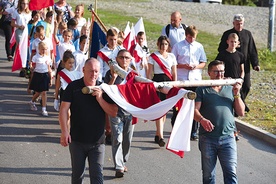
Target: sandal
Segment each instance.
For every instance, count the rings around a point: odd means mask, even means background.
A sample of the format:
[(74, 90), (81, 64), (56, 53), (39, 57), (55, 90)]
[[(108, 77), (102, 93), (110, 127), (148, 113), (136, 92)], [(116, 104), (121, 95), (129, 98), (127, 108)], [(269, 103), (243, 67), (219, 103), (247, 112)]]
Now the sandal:
[(8, 61), (13, 61), (13, 57), (12, 56), (8, 56)]

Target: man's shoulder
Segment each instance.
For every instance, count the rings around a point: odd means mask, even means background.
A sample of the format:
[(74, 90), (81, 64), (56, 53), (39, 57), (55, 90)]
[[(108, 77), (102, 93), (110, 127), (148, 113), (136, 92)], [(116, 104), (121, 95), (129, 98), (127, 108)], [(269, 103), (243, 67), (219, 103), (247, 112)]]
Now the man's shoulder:
[(81, 78), (74, 80), (67, 85), (70, 86), (72, 87), (70, 88), (75, 88), (84, 87), (85, 86), (83, 81), (83, 77)]
[(203, 46), (200, 42), (196, 41), (195, 41), (191, 44), (194, 46), (198, 48), (203, 48)]
[(252, 35), (251, 31), (250, 31), (246, 29), (242, 29), (242, 31), (241, 32), (248, 35)]

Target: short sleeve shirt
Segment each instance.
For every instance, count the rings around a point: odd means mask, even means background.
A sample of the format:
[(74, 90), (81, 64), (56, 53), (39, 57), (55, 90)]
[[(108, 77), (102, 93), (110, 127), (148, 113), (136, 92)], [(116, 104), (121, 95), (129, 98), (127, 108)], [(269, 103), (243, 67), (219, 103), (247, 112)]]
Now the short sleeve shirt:
[[(70, 132), (72, 140), (75, 141), (85, 143), (100, 144), (104, 143), (104, 139), (105, 135), (104, 133), (105, 127), (105, 113), (104, 111), (96, 99), (96, 97), (89, 94), (83, 94), (82, 89), (85, 85), (82, 77), (81, 78), (70, 83), (64, 92), (62, 101), (69, 102), (71, 103), (70, 108), (71, 114), (70, 119), (70, 123), (71, 127)], [(103, 95), (104, 100), (110, 103), (114, 103), (107, 95), (105, 92)], [(101, 84), (97, 81), (97, 86)]]

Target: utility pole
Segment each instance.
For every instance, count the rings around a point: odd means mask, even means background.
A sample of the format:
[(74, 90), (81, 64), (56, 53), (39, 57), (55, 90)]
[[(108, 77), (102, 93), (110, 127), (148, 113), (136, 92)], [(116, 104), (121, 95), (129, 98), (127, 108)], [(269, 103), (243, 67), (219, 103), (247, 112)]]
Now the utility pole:
[(269, 32), (268, 37), (268, 48), (271, 52), (275, 49), (273, 49), (274, 45), (274, 26), (275, 10), (275, 0), (270, 0), (269, 7), (269, 27), (268, 34)]

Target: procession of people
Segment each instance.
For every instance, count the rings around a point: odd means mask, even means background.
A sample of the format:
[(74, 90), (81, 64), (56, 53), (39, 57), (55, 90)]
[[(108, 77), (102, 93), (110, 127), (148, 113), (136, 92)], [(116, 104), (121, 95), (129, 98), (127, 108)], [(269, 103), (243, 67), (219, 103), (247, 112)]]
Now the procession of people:
[[(29, 83), (25, 90), (30, 94), (31, 101), (27, 102), (31, 111), (37, 111), (36, 103), (41, 97), (41, 115), (47, 117), (47, 93), (51, 87), (55, 86), (54, 110), (59, 111), (59, 121), (61, 129), (60, 145), (69, 147), (72, 169), (72, 183), (82, 183), (84, 178), (86, 158), (89, 163), (89, 173), (91, 183), (103, 183), (103, 172), (105, 145), (111, 143), (115, 175), (116, 179), (122, 177), (128, 170), (126, 163), (130, 157), (131, 142), (135, 126), (133, 115), (122, 107), (118, 106), (99, 86), (103, 83), (110, 85), (125, 85), (125, 79), (120, 76), (109, 62), (113, 61), (124, 71), (156, 82), (186, 80), (191, 82), (202, 80), (202, 71), (208, 64), (207, 72), (211, 80), (222, 80), (228, 77), (244, 79), (230, 86), (214, 86), (183, 88), (197, 94), (193, 114), (194, 118), (189, 135), (190, 141), (199, 141), (199, 149), (201, 153), (203, 183), (214, 183), (217, 157), (219, 158), (222, 168), (225, 183), (238, 183), (236, 170), (237, 166), (237, 152), (236, 141), (238, 140), (234, 117), (241, 116), (250, 111), (245, 101), (250, 89), (250, 63), (254, 70), (259, 72), (260, 68), (256, 46), (251, 32), (243, 28), (245, 18), (241, 13), (233, 16), (233, 28), (223, 33), (219, 46), (217, 59), (207, 64), (207, 57), (202, 44), (196, 41), (198, 31), (195, 25), (186, 25), (182, 23), (182, 17), (179, 11), (171, 12), (171, 22), (160, 30), (160, 37), (156, 38), (157, 50), (150, 53), (145, 41), (146, 37), (145, 30), (137, 32), (135, 36), (137, 43), (128, 48), (124, 48), (124, 39), (128, 37), (115, 27), (108, 29), (106, 33), (106, 44), (99, 49), (90, 45), (91, 49), (97, 49), (97, 58), (89, 57), (90, 26), (93, 24), (84, 18), (84, 4), (77, 4), (74, 10), (65, 0), (58, 0), (54, 5), (31, 11), (28, 0), (2, 0), (0, 4), (1, 15), (5, 17), (3, 28), (6, 41), (5, 47), (8, 61), (14, 61), (13, 66), (22, 58), (27, 60), (21, 62), (20, 75), (29, 77)], [(156, 121), (156, 132), (153, 142), (157, 143), (159, 147), (165, 147), (166, 141), (163, 135), (163, 131), (166, 114), (155, 119), (142, 119), (146, 121)], [(174, 106), (171, 122), (173, 127), (180, 111), (179, 106)], [(158, 96), (160, 101), (167, 99), (168, 95), (157, 89), (154, 95)], [(82, 91), (85, 86), (93, 90), (87, 93)], [(23, 49), (26, 54), (25, 59), (19, 54)], [(14, 41), (11, 40), (14, 33)]]

